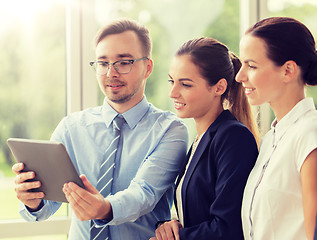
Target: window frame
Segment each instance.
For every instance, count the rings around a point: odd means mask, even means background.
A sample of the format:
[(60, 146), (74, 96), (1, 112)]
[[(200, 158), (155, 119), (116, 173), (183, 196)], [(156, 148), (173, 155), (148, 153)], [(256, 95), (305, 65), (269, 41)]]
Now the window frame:
[[(94, 72), (89, 65), (89, 61), (94, 59), (93, 38), (96, 32), (97, 27), (94, 16), (94, 1), (88, 0), (67, 0), (66, 3), (66, 60), (66, 104), (67, 114), (97, 105), (97, 83)], [(46, 221), (38, 222), (27, 222), (22, 219), (0, 220), (0, 238), (22, 237), (47, 235), (68, 234), (71, 221), (70, 207), (68, 211), (68, 216), (52, 218)]]

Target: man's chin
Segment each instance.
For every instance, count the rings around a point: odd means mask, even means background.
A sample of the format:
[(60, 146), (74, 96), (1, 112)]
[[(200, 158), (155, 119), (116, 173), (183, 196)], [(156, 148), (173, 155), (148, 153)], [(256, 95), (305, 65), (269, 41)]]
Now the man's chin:
[(130, 95), (126, 96), (114, 97), (108, 97), (109, 100), (114, 103), (118, 104), (122, 104), (127, 102), (133, 97)]

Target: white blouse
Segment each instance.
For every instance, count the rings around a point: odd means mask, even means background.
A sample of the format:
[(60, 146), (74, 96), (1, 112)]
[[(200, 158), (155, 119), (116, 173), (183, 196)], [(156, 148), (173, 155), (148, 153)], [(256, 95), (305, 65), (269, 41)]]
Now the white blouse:
[(242, 206), (242, 219), (244, 235), (245, 239), (262, 240), (299, 240), (306, 239), (302, 200), (302, 193), (300, 173), (301, 168), (306, 158), (313, 150), (317, 148), (317, 112), (311, 98), (306, 98), (298, 103), (291, 111), (278, 122), (274, 119), (271, 129), (265, 136), (262, 141), (260, 148), (260, 152), (256, 163), (249, 177), (245, 188)]

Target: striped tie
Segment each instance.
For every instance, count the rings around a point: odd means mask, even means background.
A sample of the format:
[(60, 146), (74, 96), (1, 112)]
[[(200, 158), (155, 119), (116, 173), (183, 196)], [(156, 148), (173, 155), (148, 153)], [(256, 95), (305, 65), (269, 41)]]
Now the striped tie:
[[(97, 183), (97, 189), (105, 198), (110, 195), (111, 191), (112, 184), (113, 178), (113, 172), (115, 165), (115, 159), (120, 138), (120, 130), (125, 120), (120, 114), (113, 121), (113, 125), (114, 137), (107, 150), (105, 154), (106, 158), (100, 167), (100, 171)], [(109, 229), (107, 225), (101, 228), (96, 228), (93, 220), (91, 221), (90, 236), (90, 240), (107, 240), (109, 235)]]

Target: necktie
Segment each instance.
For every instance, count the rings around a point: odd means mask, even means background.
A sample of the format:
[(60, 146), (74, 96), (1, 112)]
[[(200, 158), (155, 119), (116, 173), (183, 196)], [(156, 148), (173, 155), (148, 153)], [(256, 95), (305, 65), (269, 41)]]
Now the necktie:
[[(115, 164), (115, 159), (120, 138), (120, 130), (122, 126), (125, 121), (122, 116), (118, 115), (113, 121), (113, 125), (114, 137), (107, 150), (105, 154), (106, 157), (100, 168), (100, 172), (98, 177), (97, 186), (97, 190), (105, 197), (111, 194), (111, 189), (113, 178), (113, 172)], [(91, 221), (90, 236), (90, 240), (107, 240), (109, 230), (107, 225), (101, 228), (96, 228), (94, 221)]]

